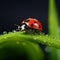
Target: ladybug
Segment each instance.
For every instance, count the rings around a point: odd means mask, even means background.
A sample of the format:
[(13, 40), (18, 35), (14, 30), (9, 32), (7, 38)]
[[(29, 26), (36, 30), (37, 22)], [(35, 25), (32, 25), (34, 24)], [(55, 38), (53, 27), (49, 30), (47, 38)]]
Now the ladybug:
[(27, 18), (29, 19), (24, 20), (21, 22), (21, 26), (18, 26), (18, 31), (20, 28), (21, 31), (30, 29), (33, 30), (31, 29), (36, 30), (42, 31), (42, 26), (40, 22), (36, 19), (32, 18)]
[(23, 24), (21, 26), (21, 30), (28, 29), (28, 28), (33, 29), (39, 30), (42, 31), (42, 26), (40, 22), (36, 19), (32, 18), (27, 18), (29, 19), (23, 20), (21, 24)]

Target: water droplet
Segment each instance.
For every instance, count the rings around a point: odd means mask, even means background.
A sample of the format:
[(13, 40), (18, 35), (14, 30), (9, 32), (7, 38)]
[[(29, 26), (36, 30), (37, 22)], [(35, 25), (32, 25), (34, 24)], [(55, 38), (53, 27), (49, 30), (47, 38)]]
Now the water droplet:
[(47, 34), (46, 36), (48, 36)]
[(14, 32), (16, 32), (16, 30), (11, 31)]
[(37, 40), (37, 38), (34, 38), (34, 40)]
[(8, 34), (12, 33), (13, 32), (8, 32)]
[(40, 33), (44, 35), (46, 34), (44, 33)]
[(3, 34), (7, 34), (7, 31), (4, 31)]
[(44, 40), (44, 43), (46, 43), (46, 40)]
[(5, 40), (7, 37), (4, 37)]

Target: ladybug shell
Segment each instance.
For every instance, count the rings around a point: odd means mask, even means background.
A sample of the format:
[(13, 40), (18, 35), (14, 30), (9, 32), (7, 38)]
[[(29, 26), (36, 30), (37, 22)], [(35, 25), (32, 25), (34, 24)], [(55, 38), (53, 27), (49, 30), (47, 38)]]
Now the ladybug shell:
[(42, 27), (41, 23), (37, 20), (32, 18), (28, 18), (27, 20), (22, 21), (22, 23), (25, 23), (29, 28), (36, 29), (42, 31)]

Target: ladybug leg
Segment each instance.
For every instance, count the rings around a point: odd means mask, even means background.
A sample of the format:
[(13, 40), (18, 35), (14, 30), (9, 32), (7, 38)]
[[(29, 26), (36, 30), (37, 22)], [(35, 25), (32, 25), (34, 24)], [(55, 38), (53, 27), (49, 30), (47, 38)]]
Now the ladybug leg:
[(21, 31), (25, 31), (28, 30), (28, 27), (25, 23), (21, 25), (20, 29)]
[(20, 26), (17, 26), (19, 27), (15, 30), (19, 31), (20, 30)]
[(37, 29), (34, 29), (34, 34), (40, 34), (41, 31)]
[(15, 29), (18, 31), (20, 30), (20, 26), (16, 24), (13, 24), (19, 28)]
[(25, 30), (25, 24), (21, 25), (20, 29), (21, 31)]

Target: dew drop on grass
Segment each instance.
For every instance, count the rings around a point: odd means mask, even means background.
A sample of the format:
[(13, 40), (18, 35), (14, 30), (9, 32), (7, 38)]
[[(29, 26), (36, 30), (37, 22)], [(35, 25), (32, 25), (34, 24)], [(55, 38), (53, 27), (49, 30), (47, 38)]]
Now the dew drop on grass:
[(35, 40), (37, 40), (36, 36), (34, 39)]
[(11, 31), (14, 32), (16, 32), (16, 30)]
[(46, 35), (47, 37), (49, 36), (47, 35)]
[(46, 43), (46, 40), (44, 40), (44, 43)]
[(5, 40), (7, 37), (4, 37)]
[(4, 31), (3, 34), (7, 34), (7, 31)]

